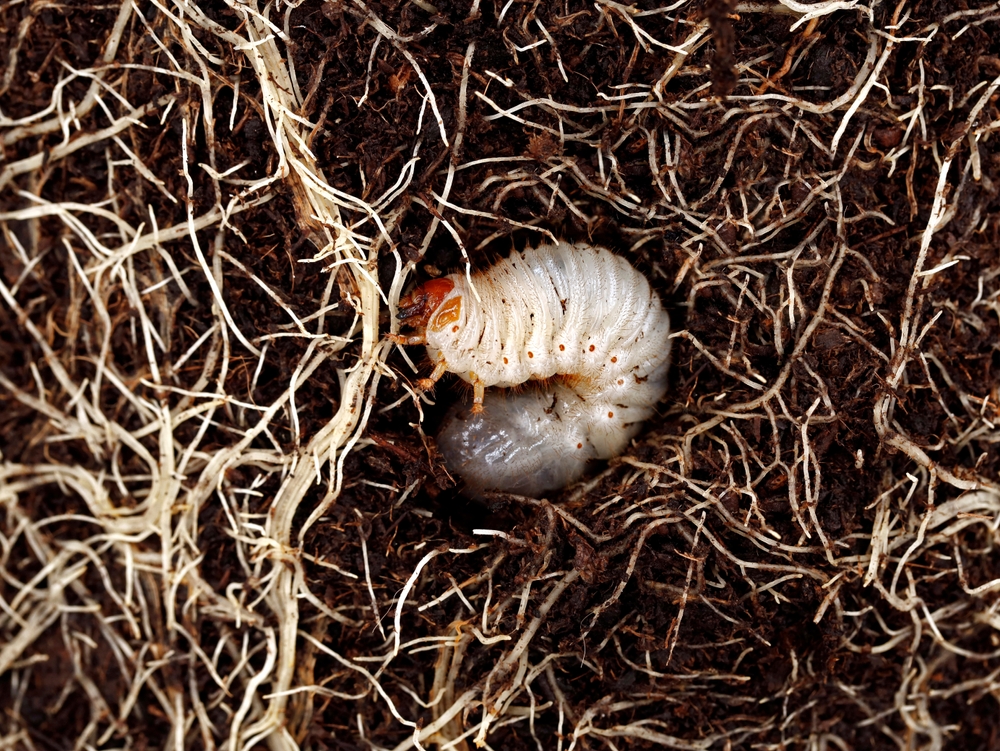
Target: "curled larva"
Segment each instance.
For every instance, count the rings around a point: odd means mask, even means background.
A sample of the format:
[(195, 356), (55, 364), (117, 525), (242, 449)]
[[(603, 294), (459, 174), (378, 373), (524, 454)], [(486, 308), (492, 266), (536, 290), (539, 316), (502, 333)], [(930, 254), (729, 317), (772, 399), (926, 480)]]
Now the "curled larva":
[[(435, 371), (419, 385), (428, 389), (446, 372), (453, 372), (474, 386), (472, 409), (450, 413), (437, 440), (447, 465), (464, 478), (472, 496), (490, 488), (533, 495), (562, 486), (580, 476), (589, 459), (607, 459), (621, 452), (665, 393), (669, 351), (669, 317), (643, 275), (622, 258), (604, 249), (560, 243), (517, 252), (470, 279), (458, 273), (426, 282), (401, 299), (399, 319), (414, 329), (413, 335), (393, 337), (399, 343), (426, 344)], [(534, 381), (543, 383), (522, 392), (493, 394), (483, 410), (486, 387), (510, 388)]]

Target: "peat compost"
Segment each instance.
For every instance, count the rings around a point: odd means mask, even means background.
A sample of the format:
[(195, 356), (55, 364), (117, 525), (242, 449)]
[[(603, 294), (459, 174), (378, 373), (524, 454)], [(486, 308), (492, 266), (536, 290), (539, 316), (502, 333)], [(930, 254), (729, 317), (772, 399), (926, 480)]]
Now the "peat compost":
[[(540, 749), (1000, 749), (1000, 4), (961, 0), (702, 2), (363, 0), (179, 0), (94, 3), (5, 0), (0, 18), (0, 747), (15, 749)], [(425, 395), (414, 384), (429, 368), (421, 349), (392, 345), (397, 301), (407, 286), (555, 238), (607, 246), (643, 270), (675, 321), (670, 393), (629, 450), (565, 491), (540, 499), (499, 494), (474, 504), (444, 469), (432, 438), (446, 406), (467, 394), (453, 377)]]

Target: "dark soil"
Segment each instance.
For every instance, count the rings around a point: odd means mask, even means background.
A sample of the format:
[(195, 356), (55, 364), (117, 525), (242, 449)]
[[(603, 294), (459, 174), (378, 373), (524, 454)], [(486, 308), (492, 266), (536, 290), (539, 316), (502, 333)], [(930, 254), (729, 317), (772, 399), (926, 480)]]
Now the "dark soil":
[[(382, 379), (366, 430), (367, 445), (346, 456), (344, 490), (303, 540), (305, 582), (327, 610), (301, 599), (300, 629), (347, 659), (386, 654), (364, 573), (367, 566), (383, 628), (391, 630), (396, 598), (425, 554), (490, 543), (474, 553), (441, 553), (424, 567), (402, 613), (403, 638), (470, 636), (453, 694), (480, 688), (513, 641), (479, 642), (470, 629), (516, 636), (567, 572), (579, 572), (543, 620), (529, 650), (530, 692), (538, 717), (508, 714), (490, 730), (491, 748), (568, 748), (577, 728), (577, 748), (806, 749), (1000, 749), (998, 588), (974, 589), (1000, 578), (996, 514), (948, 532), (920, 529), (925, 515), (965, 492), (937, 471), (993, 488), (1000, 482), (1000, 306), (1000, 140), (984, 131), (970, 148), (966, 120), (1000, 70), (1000, 13), (976, 2), (917, 2), (834, 13), (790, 30), (797, 16), (740, 9), (716, 0), (633, 17), (600, 2), (480, 4), (472, 17), (467, 3), (306, 2), (290, 14), (288, 49), (304, 100), (301, 115), (318, 126), (310, 147), (334, 189), (374, 204), (416, 154), (413, 178), (392, 205), (392, 246), (423, 280), (461, 267), (466, 252), (475, 268), (551, 234), (601, 244), (632, 259), (661, 295), (676, 325), (670, 395), (626, 456), (594, 470), (594, 481), (542, 501), (499, 495), (487, 506), (468, 501), (440, 463), (432, 438), (444, 407), (465, 394), (457, 379), (441, 381), (424, 421), (400, 380)], [(228, 740), (229, 706), (189, 643), (151, 623), (94, 625), (93, 608), (118, 612), (95, 563), (59, 603), (65, 609), (0, 681), (0, 726), (23, 748), (70, 749), (93, 722), (113, 729), (101, 743), (165, 749), (173, 731), (158, 694), (200, 699), (218, 734), (209, 741), (193, 722), (184, 744), (197, 749)], [(0, 213), (27, 208), (30, 194), (52, 202), (96, 203), (114, 194), (106, 209), (132, 225), (174, 226), (212, 209), (220, 199), (207, 170), (181, 171), (182, 147), (203, 164), (211, 140), (218, 173), (243, 163), (242, 180), (272, 175), (277, 158), (247, 59), (199, 28), (194, 34), (212, 55), (214, 131), (183, 132), (182, 114), (202, 105), (196, 87), (160, 72), (122, 67), (108, 80), (133, 105), (186, 91), (173, 108), (153, 104), (120, 138), (163, 181), (159, 187), (130, 166), (109, 167), (106, 140), (14, 178), (0, 190)], [(271, 201), (233, 216), (225, 248), (247, 271), (226, 264), (224, 298), (238, 328), (253, 339), (290, 331), (289, 318), (250, 273), (302, 318), (321, 308), (330, 275), (322, 263), (301, 263), (316, 251), (290, 187), (278, 185)], [(94, 381), (102, 328), (73, 267), (59, 220), (15, 221), (2, 214), (0, 277), (74, 382)], [(119, 10), (114, 5), (0, 5), (0, 47), (18, 61), (0, 89), (0, 111), (11, 120), (44, 110), (66, 69), (96, 66)], [(27, 394), (76, 414), (24, 317), (5, 301), (0, 310), (0, 456), (10, 466), (66, 465), (98, 472), (110, 462), (83, 439), (50, 441), (51, 419)], [(296, 683), (323, 687), (290, 698), (286, 730), (303, 749), (391, 748), (414, 736), (364, 678), (301, 637)], [(0, 595), (7, 604), (43, 568), (37, 546), (18, 524), (88, 511), (71, 490), (45, 485), (6, 492), (1, 528)], [(228, 373), (194, 355), (170, 377), (189, 389), (206, 369), (238, 403), (269, 406), (283, 393), (311, 340), (272, 337), (264, 364), (232, 338)], [(166, 285), (147, 302), (168, 363), (177, 361), (212, 325), (212, 294), (189, 240), (163, 242), (184, 274), (191, 298)], [(342, 386), (335, 368), (353, 367), (360, 353), (354, 344), (338, 352), (297, 389), (295, 422), (283, 416), (249, 447), (296, 452), (335, 415)], [(200, 575), (220, 597), (238, 580), (251, 603), (268, 582), (243, 582), (227, 511), (214, 503), (199, 510)], [(403, 651), (380, 680), (398, 712), (426, 727), (440, 715), (427, 707), (439, 650)], [(112, 320), (109, 357), (127, 388), (155, 401), (146, 351), (130, 300), (122, 293), (104, 301)], [(157, 5), (140, 3), (115, 60), (166, 69), (185, 51)], [(829, 102), (853, 85), (877, 30), (905, 16), (896, 47), (830, 154), (848, 104), (827, 113), (805, 111), (788, 101)], [(225, 676), (239, 661), (241, 639), (259, 625), (224, 623), (192, 605), (183, 625), (209, 656), (226, 640), (215, 670)], [(933, 236), (921, 270), (955, 264), (919, 280), (911, 303), (918, 333), (898, 356), (911, 285), (945, 159), (950, 220)], [(231, 404), (217, 412), (198, 444), (206, 456), (233, 444), (257, 416)], [(100, 528), (66, 520), (41, 527), (40, 541), (90, 540), (122, 590), (126, 564), (91, 540)], [(462, 149), (444, 143), (410, 54), (433, 92), (447, 134), (457, 133), (463, 70), (473, 43)], [(131, 681), (118, 663), (134, 666), (142, 649), (169, 658), (120, 717)], [(894, 544), (871, 583), (864, 582), (878, 514), (892, 515)], [(5, 144), (0, 169), (61, 144), (60, 131)], [(892, 399), (891, 430), (930, 457), (926, 466), (888, 444), (875, 425), (877, 404)], [(100, 409), (129, 431), (145, 425), (119, 389), (102, 390)], [(245, 514), (267, 515), (282, 479), (276, 473), (240, 500)], [(656, 96), (649, 95), (695, 28), (704, 19), (709, 32)], [(143, 289), (170, 277), (167, 262), (148, 252), (134, 261)], [(355, 315), (340, 284), (325, 326), (334, 335), (348, 330)], [(155, 614), (165, 585), (149, 562), (140, 578)], [(241, 19), (222, 2), (201, 5), (219, 25), (238, 31)], [(86, 229), (110, 243), (117, 225), (105, 215), (85, 214)], [(388, 291), (398, 262), (385, 246), (373, 270)], [(1000, 105), (993, 93), (971, 125), (997, 127)], [(226, 471), (225, 484), (244, 489), (260, 474), (245, 466)], [(108, 127), (108, 113), (98, 106), (79, 120), (84, 133)], [(147, 471), (127, 447), (115, 461), (124, 475)], [(320, 485), (299, 508), (300, 526), (326, 493)], [(185, 585), (173, 592), (178, 610), (204, 596)], [(379, 42), (374, 15), (408, 42)], [(22, 628), (3, 610), (0, 648)], [(186, 446), (203, 426), (192, 419), (172, 439)], [(418, 610), (457, 583), (474, 610), (455, 596)], [(203, 252), (214, 257), (215, 227), (197, 234)], [(462, 242), (441, 226), (423, 249), (434, 216), (445, 219)], [(66, 97), (81, 100), (90, 79), (68, 84)], [(469, 729), (483, 718), (475, 703), (459, 720)], [(109, 485), (115, 506), (142, 503)], [(18, 245), (40, 259), (27, 276)], [(415, 381), (398, 352), (389, 366)], [(96, 712), (83, 675), (105, 700)], [(447, 207), (438, 209), (453, 164)], [(237, 75), (237, 117), (229, 127)], [(901, 556), (920, 539), (899, 575)], [(635, 35), (636, 22), (659, 46)]]

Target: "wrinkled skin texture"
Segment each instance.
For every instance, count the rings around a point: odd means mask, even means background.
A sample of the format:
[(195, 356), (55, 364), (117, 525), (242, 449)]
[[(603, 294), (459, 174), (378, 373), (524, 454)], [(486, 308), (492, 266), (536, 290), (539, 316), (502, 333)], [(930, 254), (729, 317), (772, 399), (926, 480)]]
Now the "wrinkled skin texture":
[[(517, 252), (470, 279), (457, 273), (419, 285), (401, 301), (400, 319), (416, 331), (415, 335), (396, 337), (402, 343), (424, 343), (436, 369), (420, 386), (428, 389), (445, 372), (453, 372), (474, 386), (472, 407), (452, 409), (438, 438), (446, 464), (466, 481), (469, 495), (481, 496), (488, 489), (534, 495), (559, 488), (580, 477), (590, 459), (608, 459), (622, 452), (665, 393), (670, 349), (670, 319), (645, 277), (624, 259), (602, 248), (562, 243)], [(492, 391), (486, 400), (486, 387), (506, 388), (528, 386), (528, 391)]]

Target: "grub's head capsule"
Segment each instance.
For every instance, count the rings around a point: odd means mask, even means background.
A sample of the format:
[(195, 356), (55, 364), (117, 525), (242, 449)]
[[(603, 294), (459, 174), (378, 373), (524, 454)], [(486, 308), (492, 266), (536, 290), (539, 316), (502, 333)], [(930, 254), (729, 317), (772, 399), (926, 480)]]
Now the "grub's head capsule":
[(464, 322), (463, 297), (452, 278), (447, 277), (439, 279), (433, 279), (417, 286), (401, 298), (399, 307), (398, 318), (403, 325), (413, 329), (419, 335), (426, 338), (427, 343), (454, 341), (461, 331)]

